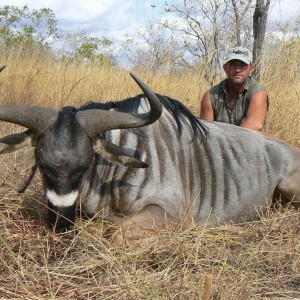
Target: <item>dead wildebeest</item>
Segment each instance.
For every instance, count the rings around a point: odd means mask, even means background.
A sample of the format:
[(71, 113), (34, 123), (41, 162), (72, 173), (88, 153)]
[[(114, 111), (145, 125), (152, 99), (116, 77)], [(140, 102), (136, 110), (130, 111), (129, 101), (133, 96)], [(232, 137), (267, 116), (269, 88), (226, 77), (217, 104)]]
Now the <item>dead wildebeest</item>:
[(280, 193), (283, 198), (299, 207), (300, 195), (300, 150), (278, 139), (267, 136), (261, 133), (226, 124), (202, 121), (194, 116), (182, 103), (167, 97), (154, 94), (149, 87), (132, 75), (145, 94), (117, 102), (97, 103), (89, 103), (78, 109), (67, 107), (58, 112), (52, 108), (21, 105), (0, 105), (0, 120), (21, 125), (29, 129), (25, 132), (4, 137), (0, 141), (0, 153), (12, 152), (26, 146), (35, 146), (35, 159), (43, 180), (44, 191), (48, 206), (48, 225), (56, 231), (66, 231), (74, 224), (76, 207), (79, 203), (82, 210), (90, 217), (98, 216), (108, 220), (122, 230), (115, 234), (116, 241), (122, 238), (122, 232), (127, 232), (132, 239), (151, 235), (161, 228), (172, 228), (178, 224), (223, 224), (230, 221), (236, 223), (250, 221), (258, 218), (258, 207), (266, 207), (271, 203), (274, 192)]

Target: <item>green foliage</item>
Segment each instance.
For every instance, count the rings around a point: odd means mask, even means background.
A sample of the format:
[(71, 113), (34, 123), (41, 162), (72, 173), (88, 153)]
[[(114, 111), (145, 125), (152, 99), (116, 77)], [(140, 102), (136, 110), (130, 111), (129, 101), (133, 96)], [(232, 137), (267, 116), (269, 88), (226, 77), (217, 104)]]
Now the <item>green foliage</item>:
[(0, 8), (0, 40), (2, 44), (8, 47), (16, 46), (21, 44), (24, 48), (31, 48), (36, 47), (48, 49), (50, 44), (58, 38), (58, 33), (56, 25), (57, 21), (52, 10), (48, 8), (44, 8), (37, 10), (30, 10), (27, 5), (26, 5), (21, 8), (7, 5)]
[(89, 38), (81, 44), (77, 52), (77, 55), (75, 55), (79, 58), (83, 58), (94, 59), (96, 55), (96, 53), (99, 47), (98, 48), (97, 38), (93, 38), (89, 37)]
[(112, 55), (113, 49), (112, 50), (113, 45), (112, 41), (105, 37), (100, 38), (96, 37), (92, 37), (88, 35), (88, 34), (84, 32), (80, 32), (72, 35), (68, 34), (67, 45), (68, 51), (71, 56), (78, 62), (83, 62), (81, 61), (90, 62), (94, 62), (102, 64), (110, 65), (114, 64), (114, 60)]

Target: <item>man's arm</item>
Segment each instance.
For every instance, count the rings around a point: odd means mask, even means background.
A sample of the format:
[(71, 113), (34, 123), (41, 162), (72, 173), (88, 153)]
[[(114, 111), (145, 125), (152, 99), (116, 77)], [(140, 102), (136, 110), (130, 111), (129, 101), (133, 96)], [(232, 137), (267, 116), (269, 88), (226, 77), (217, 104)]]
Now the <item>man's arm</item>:
[(251, 98), (246, 117), (243, 121), (241, 125), (241, 127), (242, 127), (254, 130), (261, 130), (263, 127), (265, 123), (267, 115), (268, 101), (268, 96), (266, 91), (262, 90), (253, 95)]
[(211, 103), (209, 93), (209, 91), (207, 91), (203, 96), (202, 100), (201, 101), (201, 107), (200, 118), (207, 121), (213, 121), (214, 119), (213, 109)]

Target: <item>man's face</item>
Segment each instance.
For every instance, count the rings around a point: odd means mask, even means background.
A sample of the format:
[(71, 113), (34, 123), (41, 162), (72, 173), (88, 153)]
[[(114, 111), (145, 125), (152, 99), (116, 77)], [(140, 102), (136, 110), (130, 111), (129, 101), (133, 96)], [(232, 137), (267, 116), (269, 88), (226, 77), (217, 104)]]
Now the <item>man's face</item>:
[(234, 84), (243, 84), (246, 80), (251, 74), (254, 69), (253, 65), (249, 64), (249, 65), (239, 60), (231, 60), (223, 66), (224, 70), (227, 75), (229, 81), (230, 81)]

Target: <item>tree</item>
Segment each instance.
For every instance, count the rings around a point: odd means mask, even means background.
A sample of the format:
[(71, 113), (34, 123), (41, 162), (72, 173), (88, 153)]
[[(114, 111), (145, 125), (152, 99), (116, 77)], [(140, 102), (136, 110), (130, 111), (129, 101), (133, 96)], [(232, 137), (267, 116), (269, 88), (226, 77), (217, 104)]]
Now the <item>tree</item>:
[(149, 71), (153, 74), (156, 74), (160, 72), (164, 72), (171, 73), (181, 68), (182, 66), (176, 58), (180, 56), (182, 49), (178, 48), (176, 41), (170, 32), (165, 31), (161, 24), (148, 23), (145, 28), (138, 31), (135, 37), (124, 36), (126, 39), (122, 46), (123, 55), (132, 67), (136, 69), (140, 68)]
[(86, 62), (97, 62), (103, 64), (114, 64), (115, 62), (113, 55), (113, 46), (114, 48), (113, 42), (109, 39), (105, 37), (93, 37), (89, 36), (86, 32), (81, 32), (73, 34), (68, 34), (65, 43), (65, 50), (68, 55), (72, 57), (79, 62), (85, 61)]
[(253, 60), (256, 65), (256, 67), (253, 73), (253, 76), (258, 80), (260, 80), (260, 76), (261, 76), (260, 72), (261, 68), (261, 58), (262, 48), (265, 36), (266, 26), (269, 6), (270, 4), (270, 0), (266, 0), (266, 5), (264, 0), (257, 0), (256, 3), (255, 10), (253, 16), (253, 34), (254, 38), (253, 49)]
[(241, 47), (242, 43), (242, 33), (244, 33), (244, 34), (249, 32), (249, 28), (246, 32), (246, 30), (242, 30), (242, 26), (245, 18), (249, 12), (249, 8), (251, 7), (252, 1), (253, 0), (249, 0), (246, 3), (242, 1), (237, 2), (237, 0), (231, 0), (231, 3), (233, 8), (235, 24), (234, 28), (236, 33), (236, 45)]
[(171, 16), (164, 19), (163, 24), (166, 29), (170, 30), (177, 35), (177, 39), (181, 41), (182, 48), (188, 55), (191, 67), (201, 64), (204, 68), (204, 75), (206, 79), (212, 83), (219, 77), (222, 69), (222, 63), (229, 47), (242, 44), (249, 45), (249, 37), (251, 37), (251, 28), (249, 20), (253, 10), (252, 0), (247, 1), (225, 0), (192, 0), (188, 1), (176, 1), (171, 4), (166, 3), (165, 12), (166, 16)]
[(52, 10), (48, 8), (44, 8), (37, 10), (30, 10), (27, 5), (26, 5), (21, 8), (6, 5), (6, 6), (0, 8), (0, 40), (3, 45), (10, 47), (22, 44), (24, 47), (29, 48), (38, 47), (40, 48), (49, 49), (49, 45), (58, 38), (58, 33), (56, 25), (57, 22), (54, 14)]

